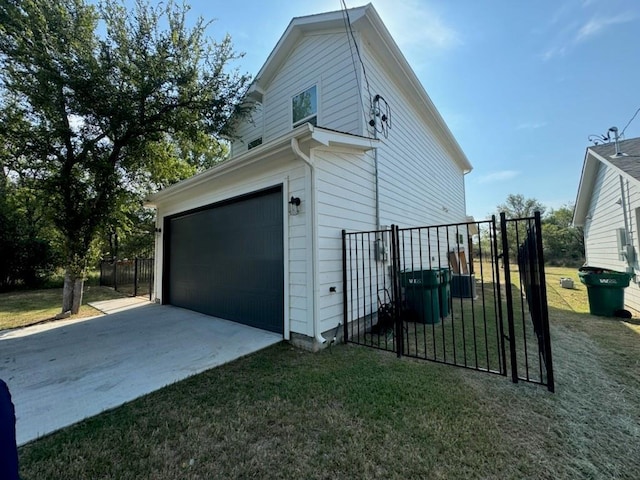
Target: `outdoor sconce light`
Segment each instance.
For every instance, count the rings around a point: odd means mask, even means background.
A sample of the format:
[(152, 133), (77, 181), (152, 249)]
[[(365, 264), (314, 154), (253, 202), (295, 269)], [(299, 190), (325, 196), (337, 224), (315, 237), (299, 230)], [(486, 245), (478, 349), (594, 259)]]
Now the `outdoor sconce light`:
[(301, 202), (300, 198), (298, 197), (294, 197), (292, 196), (289, 202), (289, 214), (292, 215), (296, 215), (299, 213), (299, 209)]

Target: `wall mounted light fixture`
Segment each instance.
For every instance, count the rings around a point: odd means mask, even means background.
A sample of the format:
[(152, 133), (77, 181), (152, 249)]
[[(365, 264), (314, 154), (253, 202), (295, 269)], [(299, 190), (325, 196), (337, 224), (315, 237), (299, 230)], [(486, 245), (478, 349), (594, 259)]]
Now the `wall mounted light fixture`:
[(289, 214), (292, 215), (296, 215), (299, 213), (299, 209), (301, 202), (300, 198), (292, 196), (289, 202), (288, 201), (289, 207)]

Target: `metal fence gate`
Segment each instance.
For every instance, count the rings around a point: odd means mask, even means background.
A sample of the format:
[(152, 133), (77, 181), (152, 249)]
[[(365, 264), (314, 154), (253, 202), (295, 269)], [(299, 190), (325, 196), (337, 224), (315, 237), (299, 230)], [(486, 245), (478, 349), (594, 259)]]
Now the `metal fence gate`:
[(392, 226), (388, 229), (365, 232), (343, 232), (343, 271), (344, 341), (395, 352), (399, 356), (407, 356), (506, 376), (510, 373), (514, 383), (520, 380), (546, 385), (551, 392), (554, 388), (542, 246), (540, 214), (536, 213), (532, 218), (506, 219), (503, 213), (498, 224), (495, 217), (487, 221), (409, 228)]
[(152, 300), (154, 272), (154, 259), (135, 258), (131, 260), (103, 261), (100, 262), (100, 285), (112, 287), (115, 290), (130, 296), (148, 295), (150, 300)]

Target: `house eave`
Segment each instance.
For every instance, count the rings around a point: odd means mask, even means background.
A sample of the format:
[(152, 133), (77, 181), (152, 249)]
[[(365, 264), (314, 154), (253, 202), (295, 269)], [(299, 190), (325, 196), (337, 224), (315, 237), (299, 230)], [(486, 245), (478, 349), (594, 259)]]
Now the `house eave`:
[(587, 148), (576, 199), (572, 224), (577, 227), (584, 226), (589, 213), (589, 208), (590, 204), (599, 163), (603, 163), (606, 167), (611, 168), (624, 178), (640, 186), (640, 182), (634, 177), (618, 167), (605, 157), (599, 154), (590, 148)]
[[(254, 82), (250, 91), (256, 91), (265, 89), (270, 83), (278, 71), (281, 64), (288, 56), (291, 50), (297, 42), (305, 33), (340, 28), (344, 29), (344, 15), (342, 10), (318, 14), (293, 18), (257, 74)], [(369, 6), (357, 7), (349, 10), (352, 23), (364, 15), (364, 12)]]
[(291, 141), (294, 137), (300, 143), (309, 142), (310, 148), (321, 146), (332, 148), (348, 148), (363, 152), (373, 149), (378, 144), (378, 140), (312, 126), (311, 124), (306, 123), (297, 127), (284, 135), (232, 158), (201, 173), (177, 183), (147, 197), (144, 203), (145, 207), (156, 207), (161, 203), (165, 202), (189, 189), (196, 187), (215, 178), (246, 167), (267, 157), (272, 157), (280, 153), (291, 150)]
[(587, 149), (584, 160), (576, 198), (572, 223), (575, 227), (584, 226), (588, 212), (590, 200), (593, 189), (593, 185), (597, 171), (597, 161), (590, 156), (589, 149)]

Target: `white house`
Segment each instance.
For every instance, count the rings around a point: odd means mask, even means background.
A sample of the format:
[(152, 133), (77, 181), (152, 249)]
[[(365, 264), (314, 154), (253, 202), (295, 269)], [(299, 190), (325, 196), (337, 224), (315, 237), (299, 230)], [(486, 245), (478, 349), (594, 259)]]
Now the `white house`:
[(640, 311), (640, 266), (638, 255), (640, 244), (640, 138), (636, 138), (587, 148), (577, 196), (573, 221), (574, 225), (584, 227), (586, 265), (633, 274), (632, 280), (625, 292), (625, 307)]
[(222, 164), (153, 195), (148, 202), (157, 208), (156, 274), (155, 293), (156, 300), (278, 332), (285, 338), (316, 350), (343, 320), (341, 230), (366, 231), (393, 224), (409, 227), (466, 221), (464, 176), (472, 167), (372, 5), (357, 8), (294, 18), (257, 75), (246, 98), (257, 105), (251, 119), (236, 126), (239, 139), (232, 143), (231, 157)]

